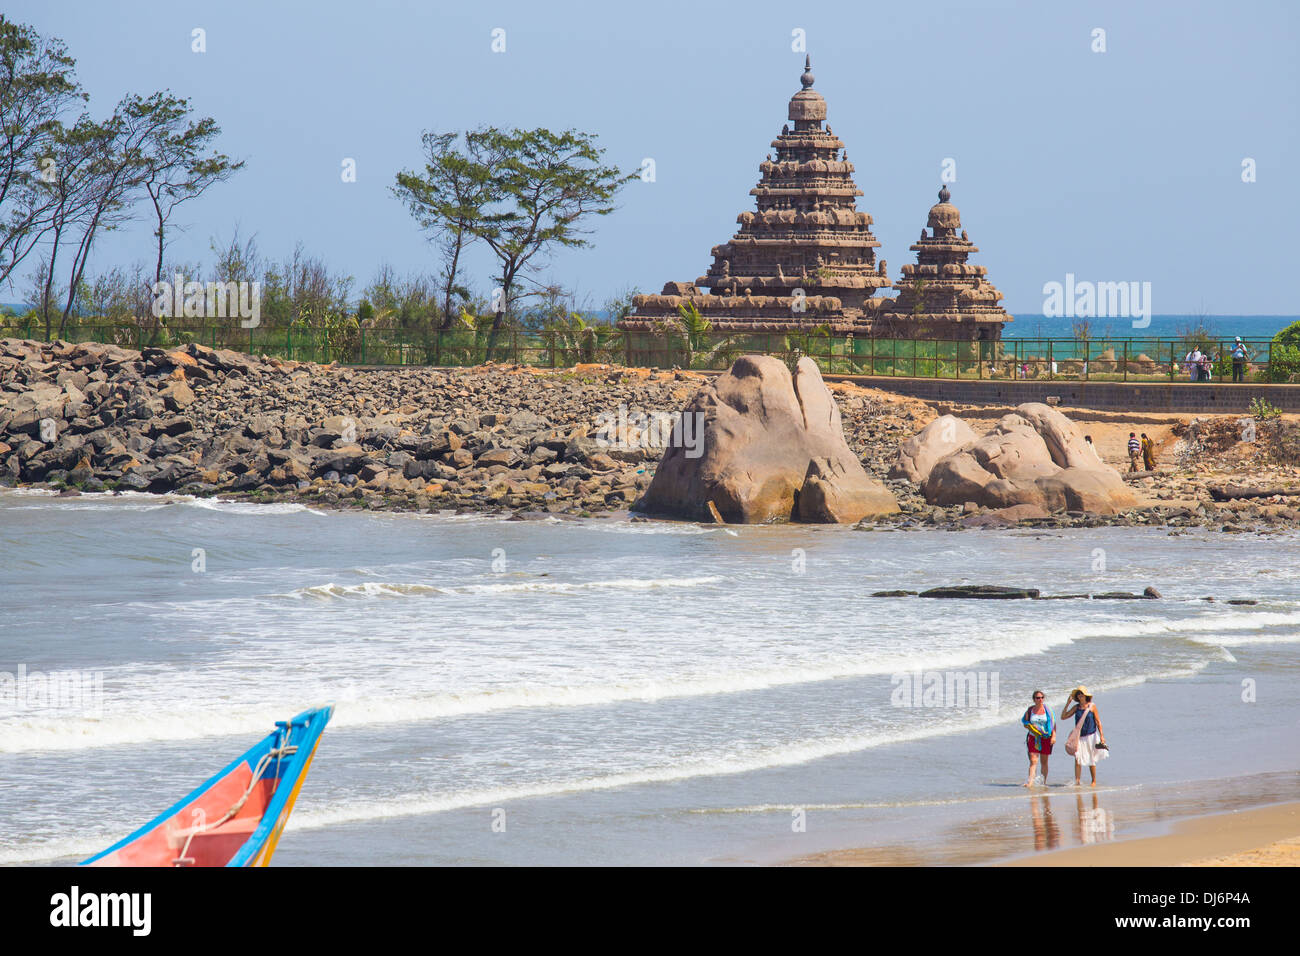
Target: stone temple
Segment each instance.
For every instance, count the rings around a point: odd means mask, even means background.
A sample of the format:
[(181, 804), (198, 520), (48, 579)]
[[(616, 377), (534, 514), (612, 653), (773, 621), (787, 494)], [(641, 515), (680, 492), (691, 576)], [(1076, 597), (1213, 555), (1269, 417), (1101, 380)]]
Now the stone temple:
[(845, 146), (826, 123), (827, 101), (816, 90), (808, 59), (799, 90), (789, 102), (788, 123), (771, 145), (774, 150), (760, 166), (761, 179), (752, 191), (757, 209), (738, 215), (739, 230), (729, 242), (712, 248), (713, 264), (695, 283), (669, 282), (659, 295), (638, 295), (619, 327), (633, 332), (679, 328), (680, 306), (693, 306), (717, 332), (783, 333), (827, 327), (835, 334), (942, 339), (997, 339), (1010, 316), (997, 305), (1002, 296), (985, 278), (985, 268), (966, 264), (968, 254), (978, 251), (960, 231), (960, 216), (943, 189), (940, 203), (931, 209), (927, 227), (934, 232), (910, 248), (918, 253), (918, 263), (904, 267), (896, 300), (875, 295), (890, 286), (885, 259), (876, 260), (880, 243), (871, 232), (872, 216), (856, 208), (857, 188)]
[(897, 337), (980, 340), (999, 340), (1003, 323), (1013, 320), (999, 304), (1002, 294), (985, 279), (987, 268), (967, 263), (968, 256), (978, 250), (961, 227), (960, 211), (949, 202), (950, 192), (945, 185), (938, 194), (939, 202), (930, 208), (926, 227), (910, 250), (917, 253), (917, 263), (903, 266), (901, 276), (896, 284), (897, 295), (881, 307), (877, 333)]

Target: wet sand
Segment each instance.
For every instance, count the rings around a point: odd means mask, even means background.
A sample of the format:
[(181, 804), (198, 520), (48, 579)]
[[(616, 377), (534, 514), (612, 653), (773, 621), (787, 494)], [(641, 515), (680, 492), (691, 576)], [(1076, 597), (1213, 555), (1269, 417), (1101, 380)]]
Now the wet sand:
[(1175, 826), (1174, 832), (1166, 835), (1075, 848), (1014, 861), (1006, 864), (1014, 866), (1294, 866), (1300, 863), (1300, 803), (1293, 802), (1269, 807), (1229, 812), (1185, 821)]
[[(1285, 775), (1268, 774), (1245, 789), (1213, 795), (1214, 786), (1198, 785), (1183, 806), (1176, 803), (1176, 792), (1155, 788), (1143, 794), (1111, 788), (1087, 793), (1064, 787), (1071, 792), (1031, 796), (1030, 827), (1014, 826), (990, 816), (955, 827), (940, 829), (930, 845), (889, 845), (829, 851), (794, 860), (796, 866), (931, 866), (940, 865), (1077, 866), (1292, 866), (1300, 864), (1300, 801), (1243, 809), (1228, 809), (1189, 819), (1180, 815), (1190, 808), (1243, 801), (1249, 802), (1286, 789)], [(1024, 844), (1025, 830), (1030, 831), (1035, 853), (1008, 858), (1010, 850)], [(1116, 819), (1123, 821), (1117, 837)]]
[[(1025, 791), (1022, 736), (1015, 728), (992, 728), (964, 736), (959, 753), (978, 757), (969, 789), (955, 794), (943, 791), (931, 804), (843, 813), (843, 828), (810, 852), (786, 854), (785, 864), (838, 866), (983, 865), (1008, 862), (1020, 865), (1242, 865), (1269, 860), (1295, 861), (1296, 846), (1285, 843), (1300, 836), (1300, 776), (1295, 770), (1300, 753), (1286, 734), (1264, 749), (1240, 746), (1270, 716), (1240, 699), (1240, 674), (1258, 666), (1261, 645), (1240, 645), (1232, 663), (1225, 660), (1191, 679), (1150, 682), (1105, 693), (1102, 705), (1113, 756), (1099, 764), (1099, 786), (1073, 785), (1073, 761), (1062, 752), (1052, 757), (1049, 785)], [(1151, 714), (1182, 714), (1195, 707), (1206, 717), (1204, 723), (1163, 722), (1159, 733), (1142, 732)], [(942, 740), (914, 748), (914, 758), (938, 765), (953, 745)], [(1266, 678), (1273, 691), (1289, 685), (1291, 666)], [(962, 772), (958, 759), (949, 772)]]

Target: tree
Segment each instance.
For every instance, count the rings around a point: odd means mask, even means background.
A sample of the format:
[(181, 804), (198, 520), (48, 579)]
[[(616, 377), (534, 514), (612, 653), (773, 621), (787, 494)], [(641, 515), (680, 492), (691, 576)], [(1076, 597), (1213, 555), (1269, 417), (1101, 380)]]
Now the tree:
[[(61, 126), (57, 129), (52, 146), (52, 155), (57, 174), (51, 182), (42, 181), (41, 188), (46, 197), (43, 201), (48, 208), (48, 219), (41, 233), (47, 237), (48, 253), (43, 259), (36, 280), (42, 286), (36, 299), (43, 321), (46, 339), (50, 337), (52, 329), (52, 314), (56, 309), (56, 291), (59, 257), (65, 246), (88, 221), (96, 204), (98, 175), (97, 168), (103, 162), (100, 152), (107, 149), (111, 134), (106, 128), (84, 116), (71, 128)], [(70, 304), (76, 300), (78, 278), (74, 267), (74, 276), (66, 291), (66, 301)]]
[(157, 249), (154, 283), (161, 282), (166, 238), (166, 226), (176, 208), (184, 202), (199, 197), (211, 185), (225, 181), (245, 165), (244, 161), (235, 162), (223, 153), (207, 153), (210, 142), (220, 135), (221, 129), (211, 117), (192, 120), (189, 102), (166, 93), (156, 93), (147, 100), (135, 96), (130, 99), (128, 107), (141, 115), (150, 115), (151, 119), (141, 146), (142, 184), (151, 202), (156, 222)]
[(490, 185), (486, 213), (469, 227), (489, 246), (498, 259), (500, 269), (489, 348), (490, 352), (516, 297), (516, 282), (543, 264), (546, 254), (557, 248), (588, 247), (583, 227), (589, 215), (605, 216), (615, 210), (613, 200), (621, 186), (636, 176), (622, 173), (616, 168), (601, 165), (603, 150), (597, 147), (593, 136), (573, 129), (557, 134), (546, 129), (502, 131), (490, 127), (469, 133), (466, 138), (470, 156), (483, 170)]
[(63, 335), (69, 318), (76, 304), (94, 241), (101, 231), (111, 231), (130, 217), (130, 198), (141, 185), (146, 167), (143, 161), (142, 149), (156, 122), (152, 102), (163, 94), (156, 94), (147, 101), (134, 96), (125, 98), (108, 121), (97, 124), (84, 116), (64, 138), (69, 154), (77, 163), (75, 170), (65, 167), (59, 169), (63, 200), (56, 214), (55, 247), (51, 254), (52, 267), (63, 235), (71, 229), (72, 254), (66, 296), (60, 320), (59, 335)]
[(43, 38), (29, 26), (13, 23), (0, 14), (0, 282), (9, 281), (13, 273), (52, 227), (57, 198), (48, 187), (59, 171), (54, 154), (63, 118), (71, 107), (86, 99), (73, 76), (75, 63), (60, 40)]
[(459, 293), (464, 301), (470, 297), (468, 290), (458, 284), (462, 253), (477, 237), (473, 227), (480, 222), (493, 188), (490, 179), (494, 164), (486, 154), (478, 155), (457, 148), (461, 134), (425, 132), (421, 138), (427, 161), (424, 176), (410, 171), (398, 172), (393, 193), (404, 201), (420, 225), (431, 232), (440, 249), (443, 266), (441, 276), (443, 293), (441, 329), (450, 328), (456, 315), (452, 307), (453, 296)]

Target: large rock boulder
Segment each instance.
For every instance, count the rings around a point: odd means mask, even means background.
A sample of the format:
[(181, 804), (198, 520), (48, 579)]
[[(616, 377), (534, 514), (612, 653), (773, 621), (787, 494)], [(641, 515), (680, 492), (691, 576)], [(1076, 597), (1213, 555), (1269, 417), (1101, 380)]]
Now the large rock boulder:
[(889, 471), (889, 477), (895, 479), (906, 479), (920, 484), (939, 460), (954, 451), (976, 441), (978, 436), (972, 428), (960, 418), (949, 414), (941, 416), (926, 426), (916, 435), (904, 442), (900, 448), (898, 459)]
[(1041, 403), (1028, 403), (1002, 418), (992, 432), (940, 458), (919, 481), (929, 504), (950, 505), (974, 502), (985, 507), (1002, 509), (1030, 505), (1052, 512), (1073, 511), (1110, 515), (1135, 507), (1137, 502), (1120, 475), (1092, 452), (1078, 427), (1060, 412)]
[(801, 358), (793, 378), (784, 363), (771, 356), (742, 356), (730, 370), (697, 392), (685, 409), (682, 436), (699, 435), (700, 442), (675, 441), (666, 450), (647, 491), (634, 510), (692, 520), (710, 520), (710, 503), (728, 523), (759, 523), (790, 520), (825, 523), (852, 523), (869, 516), (898, 512), (897, 500), (882, 484), (868, 476), (844, 438), (840, 413), (813, 360)]

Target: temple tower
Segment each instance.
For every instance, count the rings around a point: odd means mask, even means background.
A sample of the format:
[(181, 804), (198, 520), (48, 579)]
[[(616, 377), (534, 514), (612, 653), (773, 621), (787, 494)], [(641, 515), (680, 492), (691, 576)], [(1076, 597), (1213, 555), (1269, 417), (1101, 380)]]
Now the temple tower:
[(969, 255), (979, 251), (962, 228), (959, 210), (949, 202), (951, 195), (946, 185), (938, 193), (939, 202), (930, 208), (926, 227), (910, 250), (917, 253), (917, 263), (903, 266), (894, 299), (885, 299), (879, 313), (877, 334), (888, 334), (895, 337), (992, 340), (1001, 338), (1002, 324), (1013, 319), (998, 303), (1003, 296), (986, 278), (987, 268), (968, 263)]
[(760, 166), (760, 180), (752, 191), (757, 209), (738, 215), (739, 229), (730, 241), (712, 248), (713, 264), (694, 284), (668, 283), (659, 296), (637, 296), (632, 313), (619, 324), (626, 329), (646, 329), (677, 315), (677, 306), (689, 301), (720, 331), (777, 331), (828, 325), (837, 331), (864, 330), (864, 323), (883, 300), (872, 299), (876, 291), (890, 285), (883, 263), (876, 260), (878, 241), (871, 232), (872, 216), (856, 209), (856, 198), (864, 194), (855, 184), (844, 144), (826, 124), (827, 102), (815, 89), (810, 58), (806, 58), (800, 89), (789, 102), (787, 123), (770, 145), (774, 150)]

